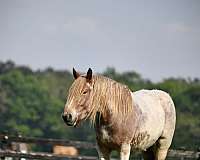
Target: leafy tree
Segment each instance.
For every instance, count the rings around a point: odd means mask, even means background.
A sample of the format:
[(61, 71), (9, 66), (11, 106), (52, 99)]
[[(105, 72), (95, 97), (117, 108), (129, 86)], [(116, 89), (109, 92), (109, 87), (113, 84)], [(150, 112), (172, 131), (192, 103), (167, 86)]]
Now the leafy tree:
[[(22, 135), (58, 138), (63, 138), (77, 140), (94, 141), (95, 137), (94, 130), (88, 122), (83, 124), (78, 128), (70, 128), (65, 125), (60, 117), (61, 113), (63, 110), (69, 88), (73, 80), (71, 72), (67, 71), (57, 71), (51, 68), (49, 68), (43, 71), (33, 71), (29, 68), (25, 66), (16, 66), (12, 61), (4, 62), (0, 62), (0, 115), (1, 119), (0, 124), (0, 133), (7, 129), (11, 134), (14, 131), (19, 131)], [(160, 89), (169, 93), (172, 97), (175, 103), (177, 114), (177, 122), (174, 140), (173, 141), (173, 147), (179, 148), (183, 146), (194, 149), (200, 146), (200, 93), (200, 80), (196, 78), (195, 80), (179, 78), (172, 78), (166, 79), (158, 83), (153, 83), (149, 80), (145, 79), (138, 73), (134, 71), (119, 73), (113, 68), (107, 68), (103, 73), (103, 75), (107, 76), (117, 81), (127, 85), (133, 91), (144, 88), (151, 89)]]

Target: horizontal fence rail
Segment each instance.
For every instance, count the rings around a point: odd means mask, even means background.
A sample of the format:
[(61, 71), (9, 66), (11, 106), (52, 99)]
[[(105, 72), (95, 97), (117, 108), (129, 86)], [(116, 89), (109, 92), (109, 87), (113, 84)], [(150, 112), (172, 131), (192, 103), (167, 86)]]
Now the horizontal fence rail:
[(196, 151), (191, 151), (177, 150), (169, 150), (169, 152), (167, 156), (167, 157), (174, 158), (181, 158), (179, 157), (191, 159), (196, 159), (200, 160), (200, 152)]
[[(6, 143), (4, 144), (13, 142), (22, 143), (28, 143), (43, 144), (60, 145), (73, 146), (77, 148), (90, 149), (96, 149), (96, 145), (95, 143), (80, 141), (75, 141), (59, 139), (43, 138), (24, 137), (20, 136), (9, 136), (4, 134), (0, 134), (0, 143)], [(87, 160), (93, 160), (98, 158), (96, 157), (84, 156), (72, 157), (68, 156), (58, 155), (48, 153), (44, 153), (36, 152), (38, 153), (33, 152), (23, 153), (15, 151), (7, 150), (1, 150), (0, 148), (0, 157), (6, 157), (4, 156), (11, 157), (23, 158), (36, 159), (48, 159), (46, 160), (58, 159), (63, 160), (61, 159), (78, 160), (82, 159)], [(178, 150), (169, 150), (168, 156), (169, 158), (194, 159), (200, 160), (200, 151), (196, 151)]]
[(67, 160), (65, 159), (70, 160), (97, 160), (97, 157), (85, 156), (80, 156), (74, 157), (58, 155), (48, 153), (44, 153), (36, 152), (38, 153), (31, 152), (27, 153), (23, 153), (15, 151), (8, 150), (2, 151), (4, 150), (0, 150), (0, 157), (11, 157), (20, 158), (37, 159), (53, 160), (57, 159), (62, 160)]
[(95, 143), (86, 142), (82, 141), (75, 141), (59, 139), (43, 138), (28, 137), (16, 136), (12, 136), (4, 135), (0, 134), (0, 141), (11, 142), (26, 143), (30, 143), (45, 144), (58, 145), (62, 145), (73, 146), (77, 148), (96, 149), (96, 147)]

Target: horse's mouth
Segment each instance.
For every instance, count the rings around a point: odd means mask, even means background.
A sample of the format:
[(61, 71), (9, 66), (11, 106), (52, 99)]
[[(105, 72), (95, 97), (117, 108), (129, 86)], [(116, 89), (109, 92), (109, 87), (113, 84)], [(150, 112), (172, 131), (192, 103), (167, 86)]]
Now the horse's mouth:
[(76, 127), (77, 125), (77, 120), (73, 120), (75, 121), (66, 121), (65, 123), (69, 126)]
[(73, 126), (73, 123), (71, 122), (67, 122), (65, 123), (69, 126)]

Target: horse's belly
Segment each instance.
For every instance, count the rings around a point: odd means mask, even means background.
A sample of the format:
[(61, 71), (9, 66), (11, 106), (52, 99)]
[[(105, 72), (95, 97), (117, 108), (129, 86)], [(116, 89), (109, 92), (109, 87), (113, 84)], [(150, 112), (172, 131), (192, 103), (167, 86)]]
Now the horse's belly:
[(145, 150), (154, 144), (158, 139), (161, 135), (164, 127), (165, 119), (165, 114), (163, 109), (158, 98), (152, 94), (152, 91), (144, 90), (140, 90), (142, 91), (137, 91), (132, 94), (134, 103), (136, 105), (138, 112), (139, 116), (138, 121), (138, 126), (135, 134), (133, 140), (133, 146), (138, 149)]

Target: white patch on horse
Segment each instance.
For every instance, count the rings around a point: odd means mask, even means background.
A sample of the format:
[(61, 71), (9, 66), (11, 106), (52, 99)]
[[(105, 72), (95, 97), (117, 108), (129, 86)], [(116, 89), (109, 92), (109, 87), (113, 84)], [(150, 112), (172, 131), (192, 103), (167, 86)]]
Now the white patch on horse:
[(109, 141), (110, 139), (110, 137), (107, 130), (104, 128), (106, 127), (102, 127), (101, 131), (102, 135), (102, 140), (105, 141)]

